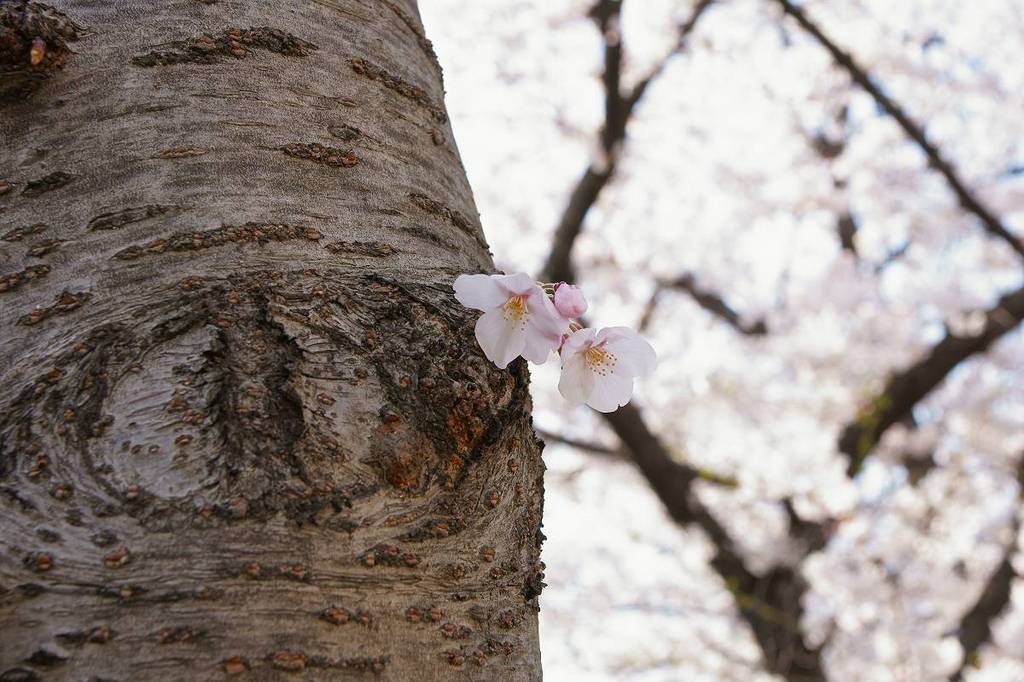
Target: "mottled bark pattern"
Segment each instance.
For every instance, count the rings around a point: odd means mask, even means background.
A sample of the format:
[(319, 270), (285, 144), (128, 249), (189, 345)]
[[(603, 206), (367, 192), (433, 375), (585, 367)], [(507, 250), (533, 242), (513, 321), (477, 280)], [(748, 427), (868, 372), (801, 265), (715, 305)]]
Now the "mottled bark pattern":
[[(451, 282), (458, 272), (492, 270), (470, 193), (448, 126), (439, 71), (413, 3), (337, 0), (300, 3), (232, 2), (13, 3), (23, 12), (74, 23), (76, 43), (60, 45), (61, 68), (0, 102), (0, 354), (0, 679), (189, 679), (374, 676), (395, 680), (531, 680), (540, 678), (536, 609), (542, 576), (539, 555), (543, 465), (530, 422), (526, 367), (520, 361), (504, 372), (483, 359), (472, 337), (473, 316), (452, 299)], [(4, 39), (33, 41), (35, 36), (7, 31)], [(27, 55), (19, 44), (2, 54)]]

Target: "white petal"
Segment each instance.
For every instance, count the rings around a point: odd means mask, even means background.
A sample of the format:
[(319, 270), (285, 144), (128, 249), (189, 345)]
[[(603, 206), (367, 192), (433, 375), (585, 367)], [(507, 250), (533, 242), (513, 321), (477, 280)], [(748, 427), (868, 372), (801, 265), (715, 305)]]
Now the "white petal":
[(555, 348), (559, 345), (561, 337), (568, 329), (569, 321), (560, 315), (549, 298), (539, 286), (534, 285), (527, 295), (527, 307), (530, 313), (530, 325), (536, 328), (539, 333), (549, 336), (556, 341)]
[(597, 411), (604, 413), (612, 412), (629, 402), (633, 389), (633, 381), (631, 377), (612, 373), (605, 375), (595, 375), (594, 386), (586, 403)]
[(506, 291), (500, 284), (497, 276), (482, 274), (467, 275), (463, 274), (457, 277), (453, 286), (457, 300), (466, 307), (483, 311), (492, 310), (504, 304), (508, 298)]
[(574, 354), (563, 362), (558, 388), (561, 395), (573, 405), (585, 404), (590, 396), (594, 386), (594, 374), (588, 370), (584, 355)]
[(508, 295), (521, 295), (530, 293), (532, 289), (536, 289), (542, 292), (534, 279), (525, 273), (516, 273), (511, 275), (500, 275), (495, 277), (498, 282), (508, 293)]
[(552, 336), (542, 333), (532, 324), (527, 326), (525, 334), (525, 346), (522, 355), (527, 359), (537, 364), (543, 364), (549, 359), (551, 352), (557, 350), (560, 343), (560, 335)]
[(477, 341), (488, 359), (495, 363), (498, 368), (503, 369), (514, 359), (522, 353), (526, 341), (525, 330), (521, 325), (505, 319), (500, 310), (494, 310), (484, 314), (477, 322), (475, 329)]
[(653, 372), (657, 363), (657, 356), (652, 346), (644, 339), (628, 327), (612, 327), (600, 330), (596, 342), (604, 341), (606, 349), (617, 358), (616, 372), (632, 376), (645, 376)]
[(596, 330), (592, 328), (585, 328), (572, 333), (563, 345), (561, 353), (563, 367), (571, 359), (587, 347), (589, 343), (593, 341), (596, 334)]

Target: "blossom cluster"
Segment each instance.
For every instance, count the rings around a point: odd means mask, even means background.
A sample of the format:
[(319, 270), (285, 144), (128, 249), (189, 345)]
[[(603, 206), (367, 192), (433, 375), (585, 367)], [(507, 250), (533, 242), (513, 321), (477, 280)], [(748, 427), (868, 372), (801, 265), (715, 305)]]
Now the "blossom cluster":
[(586, 404), (600, 412), (611, 412), (628, 403), (632, 395), (634, 378), (651, 374), (656, 364), (656, 353), (649, 343), (627, 327), (586, 328), (577, 321), (587, 310), (588, 305), (581, 291), (575, 286), (562, 282), (549, 284), (536, 282), (524, 272), (510, 275), (462, 274), (454, 282), (455, 297), (463, 306), (483, 312), (475, 327), (476, 339), (487, 358), (502, 370), (513, 360), (521, 356), (537, 364), (544, 364), (556, 350), (560, 357), (561, 373), (558, 388), (564, 398), (575, 405)]

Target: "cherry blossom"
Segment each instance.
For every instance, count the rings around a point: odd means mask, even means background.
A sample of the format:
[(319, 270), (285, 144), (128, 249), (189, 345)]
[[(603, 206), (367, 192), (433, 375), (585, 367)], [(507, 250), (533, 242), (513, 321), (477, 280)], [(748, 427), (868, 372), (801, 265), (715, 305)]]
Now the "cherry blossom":
[(558, 388), (564, 398), (574, 404), (586, 404), (600, 412), (611, 412), (629, 402), (632, 394), (634, 377), (647, 375), (653, 371), (657, 361), (655, 352), (649, 343), (627, 327), (610, 327), (597, 330), (590, 328), (578, 329), (565, 340), (561, 349), (561, 362), (562, 370)]
[(457, 300), (465, 306), (485, 312), (476, 323), (476, 338), (487, 358), (502, 370), (519, 355), (537, 364), (543, 364), (555, 349), (560, 351), (562, 372), (558, 387), (563, 396), (575, 405), (586, 404), (601, 412), (610, 412), (626, 404), (631, 398), (634, 378), (653, 372), (657, 357), (649, 343), (627, 327), (610, 327), (599, 330), (584, 327), (572, 318), (582, 315), (587, 309), (587, 302), (577, 287), (563, 282), (555, 284), (538, 283), (523, 272), (510, 275), (460, 274), (453, 286)]
[(579, 318), (587, 311), (588, 306), (587, 302), (579, 288), (561, 281), (555, 287), (554, 291), (553, 302), (555, 307), (561, 315), (569, 319)]
[(510, 275), (461, 274), (454, 282), (455, 298), (464, 306), (484, 312), (475, 326), (476, 338), (486, 357), (502, 369), (520, 355), (533, 362), (540, 364), (545, 362), (553, 351), (557, 349), (570, 322), (560, 315), (542, 288), (524, 272)]

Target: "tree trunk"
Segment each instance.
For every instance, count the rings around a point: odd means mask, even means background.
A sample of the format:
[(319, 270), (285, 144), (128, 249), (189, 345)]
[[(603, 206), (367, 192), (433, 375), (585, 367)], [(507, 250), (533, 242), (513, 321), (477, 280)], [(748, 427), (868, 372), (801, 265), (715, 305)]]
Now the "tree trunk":
[(0, 3), (0, 368), (0, 679), (218, 679), (226, 674), (266, 680), (303, 672), (316, 680), (359, 673), (391, 680), (539, 680), (536, 604), (542, 577), (539, 556), (543, 465), (530, 422), (526, 367), (519, 361), (503, 372), (484, 360), (472, 336), (472, 315), (454, 302), (450, 286), (456, 273), (493, 270), (443, 106), (440, 70), (411, 0), (113, 2), (67, 1), (57, 10), (35, 2)]

